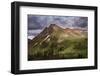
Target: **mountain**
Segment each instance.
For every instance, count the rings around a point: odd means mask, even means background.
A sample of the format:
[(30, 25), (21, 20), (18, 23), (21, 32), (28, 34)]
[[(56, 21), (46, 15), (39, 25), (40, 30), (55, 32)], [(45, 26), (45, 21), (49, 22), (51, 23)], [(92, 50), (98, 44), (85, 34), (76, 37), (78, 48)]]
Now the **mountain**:
[(87, 30), (81, 29), (73, 29), (67, 28), (63, 30), (70, 36), (75, 37), (82, 37), (86, 36), (87, 32)]
[(64, 33), (63, 29), (60, 27), (54, 24), (52, 24), (48, 27), (44, 28), (44, 30), (39, 34), (31, 41), (31, 45), (33, 45), (37, 43), (38, 42), (40, 42), (49, 38), (51, 37), (49, 36), (54, 36), (52, 35), (58, 36), (54, 34), (62, 33), (63, 32)]
[[(68, 28), (64, 29), (59, 26), (55, 24), (52, 24), (48, 27), (44, 28), (44, 30), (34, 38), (32, 39), (34, 40), (29, 41), (28, 48), (29, 59), (35, 59), (32, 57), (36, 57), (34, 56), (36, 52), (36, 56), (37, 55), (39, 54), (40, 56), (41, 51), (43, 52), (47, 51), (45, 52), (51, 51), (47, 49), (50, 48), (51, 48), (52, 51), (54, 51), (55, 49), (52, 50), (51, 46), (52, 47), (55, 47), (58, 46), (58, 48), (60, 47), (61, 50), (62, 48), (59, 46), (58, 45), (58, 44), (62, 44), (60, 43), (67, 44), (63, 42), (67, 40), (68, 42), (73, 40), (74, 41), (78, 39), (79, 40), (83, 38), (86, 38), (87, 36), (87, 32), (85, 31), (84, 33), (84, 30), (80, 29), (72, 29)], [(38, 58), (37, 56), (36, 60)], [(39, 48), (40, 50), (38, 50)], [(51, 52), (50, 54), (52, 54)]]

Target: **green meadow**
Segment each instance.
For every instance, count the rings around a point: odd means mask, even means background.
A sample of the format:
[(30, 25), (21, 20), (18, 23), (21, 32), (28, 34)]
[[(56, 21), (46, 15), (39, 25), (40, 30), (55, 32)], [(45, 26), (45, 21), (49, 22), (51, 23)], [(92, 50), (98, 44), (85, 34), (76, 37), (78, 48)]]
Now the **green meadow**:
[(35, 46), (33, 46), (30, 48), (29, 49), (28, 60), (42, 60), (57, 59), (74, 59), (87, 58), (88, 56), (88, 46), (87, 48), (88, 42), (87, 44), (88, 40), (87, 37), (81, 37), (77, 38), (77, 37), (75, 38), (71, 37), (67, 37), (67, 38), (60, 42), (58, 42), (59, 38), (54, 36), (53, 35), (50, 39), (50, 41), (43, 41), (42, 43)]

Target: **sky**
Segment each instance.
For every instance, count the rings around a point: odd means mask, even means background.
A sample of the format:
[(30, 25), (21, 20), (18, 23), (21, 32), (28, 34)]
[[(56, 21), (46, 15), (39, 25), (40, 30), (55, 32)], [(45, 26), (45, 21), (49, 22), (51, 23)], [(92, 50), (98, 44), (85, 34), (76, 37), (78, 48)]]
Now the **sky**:
[(46, 27), (47, 27), (51, 24), (55, 24), (63, 28), (87, 28), (88, 24), (88, 17), (84, 17), (74, 16), (57, 16), (53, 15), (55, 16), (51, 15), (35, 15), (29, 14), (28, 17), (28, 36), (32, 37), (33, 36), (34, 37), (39, 33)]

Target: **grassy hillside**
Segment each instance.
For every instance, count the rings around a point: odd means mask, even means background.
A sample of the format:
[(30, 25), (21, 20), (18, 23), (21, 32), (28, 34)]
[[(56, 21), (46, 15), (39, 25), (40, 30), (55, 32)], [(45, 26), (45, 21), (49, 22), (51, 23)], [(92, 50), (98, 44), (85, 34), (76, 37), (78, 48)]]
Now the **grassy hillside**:
[(49, 26), (47, 29), (47, 27), (38, 35), (32, 40), (31, 41), (30, 43), (29, 41), (28, 48), (28, 60), (44, 60), (48, 59), (46, 60), (51, 59), (71, 59), (86, 58), (88, 57), (87, 44), (88, 46), (87, 32), (83, 32), (82, 30), (76, 29), (69, 29), (71, 28), (64, 29), (56, 25), (53, 25)]
[(87, 38), (83, 37), (85, 38), (67, 38), (61, 42), (59, 44), (58, 39), (58, 38), (53, 36), (53, 37), (50, 38), (50, 41), (45, 41), (40, 44), (39, 44), (35, 46), (30, 49), (30, 55), (28, 56), (28, 60), (39, 60), (44, 59), (42, 60), (49, 59), (68, 59), (83, 58), (87, 58)]

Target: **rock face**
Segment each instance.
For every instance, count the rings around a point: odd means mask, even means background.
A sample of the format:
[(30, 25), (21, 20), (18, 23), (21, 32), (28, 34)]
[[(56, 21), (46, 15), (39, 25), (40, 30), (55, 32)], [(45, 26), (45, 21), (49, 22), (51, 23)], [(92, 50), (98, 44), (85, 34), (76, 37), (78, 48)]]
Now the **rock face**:
[[(78, 40), (77, 39), (87, 38), (87, 32), (81, 29), (72, 29), (68, 28), (64, 29), (55, 24), (52, 24), (48, 27), (44, 28), (44, 30), (33, 39), (30, 41), (29, 40), (28, 49), (28, 56), (29, 60), (40, 59), (46, 59), (43, 57), (47, 57), (47, 59), (53, 59), (57, 58), (54, 54), (54, 58), (53, 56), (54, 52), (57, 48), (56, 49), (46, 50), (52, 46), (53, 48), (53, 46), (57, 46), (59, 49), (58, 45), (61, 46), (59, 44), (63, 43), (63, 41), (68, 39), (68, 40), (72, 41), (69, 39), (76, 40), (74, 39)], [(45, 56), (45, 54), (49, 54), (46, 52), (51, 51), (52, 51), (52, 55), (50, 56)], [(69, 47), (68, 48), (66, 44), (66, 46), (67, 48), (64, 49), (70, 48)], [(57, 55), (58, 57), (58, 53), (57, 51)], [(64, 56), (61, 57), (64, 58)], [(66, 56), (65, 58), (67, 58)], [(61, 54), (62, 56), (62, 53)]]

